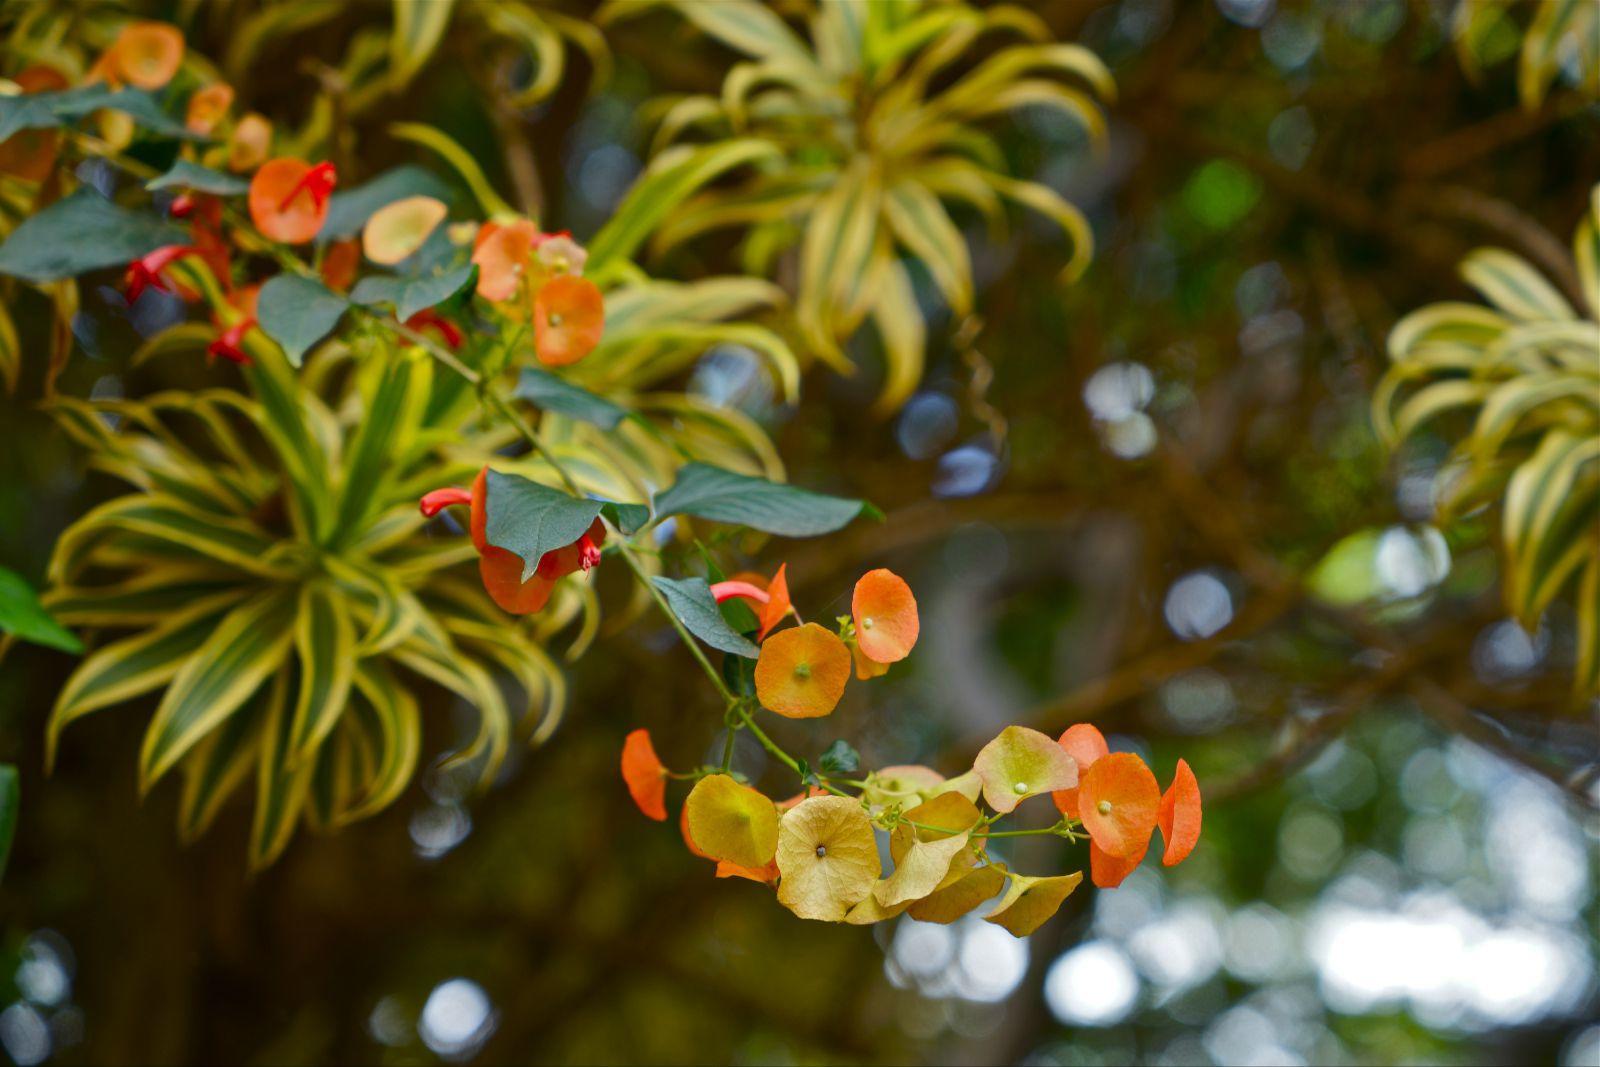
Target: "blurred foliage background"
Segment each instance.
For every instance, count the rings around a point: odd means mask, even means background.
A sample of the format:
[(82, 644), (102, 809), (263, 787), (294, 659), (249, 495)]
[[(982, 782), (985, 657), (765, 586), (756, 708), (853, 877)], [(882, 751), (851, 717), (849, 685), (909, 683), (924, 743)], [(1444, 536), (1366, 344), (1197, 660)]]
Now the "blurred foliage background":
[[(859, 687), (830, 722), (782, 730), (785, 747), (816, 757), (836, 735), (854, 738), (867, 765), (923, 761), (954, 774), (1001, 725), (1018, 720), (1052, 732), (1086, 718), (1162, 767), (1185, 754), (1207, 794), (1206, 836), (1179, 872), (1139, 871), (1116, 892), (1083, 892), (1028, 942), (974, 921), (943, 929), (903, 919), (871, 930), (803, 925), (749, 884), (714, 880), (671, 831), (639, 818), (615, 774), (623, 732), (643, 724), (675, 766), (717, 749), (714, 701), (656, 619), (602, 639), (572, 671), (573, 709), (550, 745), (514, 754), (487, 795), (433, 770), (377, 818), (333, 837), (301, 837), (269, 871), (245, 874), (246, 808), (224, 810), (212, 835), (184, 847), (174, 837), (175, 787), (133, 804), (141, 715), (108, 713), (64, 736), (55, 775), (42, 776), (43, 721), (72, 660), (21, 646), (0, 663), (0, 757), (20, 767), (25, 813), (0, 897), (0, 1046), (15, 1062), (469, 1062), (1596, 1063), (1597, 736), (1593, 706), (1572, 701), (1572, 610), (1552, 606), (1529, 634), (1507, 615), (1491, 519), (1477, 512), (1435, 528), (1433, 484), (1451, 440), (1419, 433), (1391, 456), (1373, 432), (1368, 401), (1385, 368), (1385, 335), (1412, 308), (1471, 297), (1455, 265), (1481, 245), (1508, 247), (1557, 279), (1600, 167), (1599, 113), (1576, 56), (1530, 95), (1518, 53), (1534, 4), (1470, 4), (1473, 62), (1456, 52), (1457, 4), (1427, 0), (1043, 0), (1030, 6), (1058, 39), (1088, 46), (1116, 77), (1103, 152), (1057, 110), (1028, 108), (992, 127), (1010, 173), (1044, 184), (1083, 210), (1096, 238), (1093, 264), (1073, 287), (1058, 284), (1073, 247), (1056, 223), (1016, 212), (1005, 229), (954, 210), (971, 244), (975, 318), (956, 318), (923, 264), (906, 261), (927, 325), (924, 377), (896, 416), (875, 413), (886, 361), (870, 332), (845, 342), (854, 377), (815, 367), (794, 409), (754, 353), (724, 345), (682, 374), (688, 391), (766, 424), (797, 483), (872, 498), (889, 518), (809, 545), (741, 545), (764, 570), (786, 557), (797, 601), (816, 606), (870, 566), (891, 565), (919, 591), (924, 644), (865, 704)], [(384, 129), (398, 119), (436, 124), (469, 149), (504, 197), (583, 237), (596, 231), (651, 155), (650, 102), (665, 94), (716, 94), (736, 55), (665, 10), (617, 21), (600, 34), (583, 4), (459, 5), (432, 58), (395, 91), (360, 79), (390, 45), (389, 5), (150, 3), (138, 10), (190, 26), (192, 48), (219, 58), (249, 106), (290, 125), (326, 112), (353, 176), (419, 157)], [(32, 405), (28, 379), (0, 405), (0, 562), (36, 579), (59, 530), (113, 488)], [(85, 293), (64, 393), (114, 387), (139, 334), (110, 290)], [(690, 279), (739, 270), (737, 249), (709, 239), (647, 262), (657, 276)], [(462, 741), (472, 717), (435, 690), (423, 715), (429, 753)], [(1032, 868), (1087, 864), (1064, 843), (1039, 837), (1015, 849)], [(740, 750), (740, 767), (759, 778), (762, 753)]]

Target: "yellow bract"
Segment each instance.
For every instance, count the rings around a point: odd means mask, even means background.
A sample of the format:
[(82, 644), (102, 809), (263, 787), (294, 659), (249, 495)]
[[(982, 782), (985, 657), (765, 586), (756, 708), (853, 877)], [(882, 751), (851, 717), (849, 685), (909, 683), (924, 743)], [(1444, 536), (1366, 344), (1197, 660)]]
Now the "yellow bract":
[(696, 845), (711, 858), (747, 867), (761, 867), (772, 859), (779, 840), (779, 827), (777, 811), (771, 800), (756, 790), (741, 784), (724, 773), (700, 779), (685, 802), (690, 835)]
[(448, 207), (436, 198), (420, 195), (405, 198), (386, 205), (373, 213), (363, 230), (362, 243), (364, 253), (369, 260), (380, 265), (396, 265), (417, 252), (448, 214)]
[[(910, 906), (909, 915), (920, 921), (949, 924), (964, 916), (981, 904), (997, 895), (1005, 884), (1006, 874), (1001, 868), (992, 864), (966, 870), (961, 877)], [(953, 872), (959, 864), (959, 856), (958, 863), (951, 866)]]
[(842, 921), (851, 925), (868, 925), (896, 917), (905, 912), (909, 905), (909, 900), (887, 908), (878, 902), (877, 889), (885, 883), (881, 880), (874, 883), (872, 890), (858, 903), (849, 910)]
[(1062, 903), (1082, 881), (1082, 871), (1065, 875), (1050, 877), (1034, 877), (1012, 874), (1010, 887), (994, 911), (985, 916), (985, 920), (1001, 926), (1017, 937), (1026, 937), (1054, 915)]
[(981, 750), (974, 764), (974, 770), (981, 782), (984, 801), (998, 813), (1009, 813), (1023, 800), (1038, 794), (1072, 787), (1078, 785), (1077, 764), (1054, 740), (1039, 731), (1019, 726), (1009, 726)]
[(882, 870), (871, 821), (858, 801), (838, 795), (808, 798), (783, 816), (777, 840), (777, 861), (781, 877), (777, 899), (801, 918), (837, 922), (845, 919), (851, 908), (868, 897)]

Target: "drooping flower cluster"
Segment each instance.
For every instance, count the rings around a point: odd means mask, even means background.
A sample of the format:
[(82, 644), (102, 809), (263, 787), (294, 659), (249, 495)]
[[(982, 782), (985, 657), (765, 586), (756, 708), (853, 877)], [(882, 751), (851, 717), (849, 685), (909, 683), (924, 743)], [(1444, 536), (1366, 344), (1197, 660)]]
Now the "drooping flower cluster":
[[(1188, 856), (1200, 838), (1201, 802), (1198, 781), (1182, 759), (1165, 795), (1140, 756), (1111, 752), (1102, 733), (1091, 724), (1074, 725), (1057, 740), (1022, 725), (1009, 726), (979, 752), (969, 770), (951, 779), (925, 766), (893, 766), (856, 778), (853, 749), (845, 761), (825, 756), (818, 771), (784, 753), (759, 728), (752, 715), (761, 708), (791, 719), (831, 715), (847, 685), (853, 658), (858, 679), (876, 678), (910, 653), (920, 632), (916, 601), (907, 583), (887, 569), (869, 572), (855, 585), (851, 616), (839, 619), (838, 632), (799, 619), (790, 601), (786, 568), (781, 566), (770, 582), (749, 574), (710, 586), (719, 604), (739, 598), (757, 610), (749, 632), (760, 643), (752, 695), (729, 706), (765, 747), (801, 776), (805, 792), (774, 802), (725, 764), (675, 774), (663, 764), (646, 729), (633, 730), (624, 741), (620, 771), (630, 794), (646, 817), (665, 821), (669, 780), (694, 782), (680, 813), (681, 832), (691, 853), (717, 862), (717, 877), (741, 877), (775, 888), (777, 900), (801, 918), (863, 925), (902, 915), (947, 924), (998, 898), (985, 917), (1020, 938), (1047, 921), (1082, 880), (1082, 871), (1040, 877), (1015, 872), (990, 848), (993, 838), (1039, 833), (1087, 843), (1093, 882), (1106, 889), (1120, 884), (1144, 858), (1157, 827), (1165, 843), (1163, 862), (1170, 867)], [(1029, 799), (1049, 793), (1063, 818), (1049, 828), (1001, 831), (993, 827)], [(892, 867), (883, 870), (878, 834), (886, 834)], [(797, 625), (778, 628), (792, 614)]]

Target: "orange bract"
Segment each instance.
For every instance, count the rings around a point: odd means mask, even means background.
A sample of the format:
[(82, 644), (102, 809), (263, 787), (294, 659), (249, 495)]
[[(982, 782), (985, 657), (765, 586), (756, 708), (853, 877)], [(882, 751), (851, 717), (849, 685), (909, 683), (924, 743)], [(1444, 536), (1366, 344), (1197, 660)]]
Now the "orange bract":
[(867, 573), (856, 584), (851, 604), (858, 645), (868, 658), (878, 663), (893, 663), (905, 658), (915, 644), (919, 633), (919, 622), (915, 598), (906, 582), (889, 570), (880, 568)]
[[(50, 173), (56, 161), (60, 139), (59, 131), (51, 129), (31, 129), (19, 131), (0, 143), (0, 171), (31, 181), (43, 181)], [(66, 77), (54, 68), (42, 65), (27, 68), (15, 76), (14, 80), (25, 94), (66, 89), (69, 83)]]
[(1137, 868), (1144, 858), (1148, 849), (1148, 836), (1144, 844), (1137, 850), (1136, 854), (1126, 858), (1111, 856), (1091, 840), (1089, 850), (1091, 869), (1091, 881), (1099, 888), (1116, 888)]
[(152, 91), (164, 87), (177, 72), (184, 54), (184, 42), (181, 32), (175, 26), (159, 22), (143, 21), (126, 24), (107, 54), (109, 70), (115, 80), (131, 84), (138, 88)]
[(471, 504), (469, 533), (474, 546), (481, 554), (489, 548), (486, 538), (486, 490), (488, 467), (484, 466), (475, 478), (471, 491)]
[(185, 127), (192, 132), (206, 136), (210, 135), (222, 121), (234, 101), (235, 93), (231, 86), (224, 83), (214, 83), (198, 90), (191, 95), (186, 108)]
[(1078, 814), (1094, 842), (1110, 856), (1124, 858), (1135, 856), (1145, 848), (1157, 822), (1161, 793), (1153, 775), (1140, 757), (1131, 753), (1113, 753), (1096, 760), (1079, 780)]
[(842, 696), (850, 671), (850, 653), (839, 637), (814, 622), (775, 633), (762, 645), (754, 674), (757, 695), (762, 705), (775, 713), (792, 718), (808, 718), (826, 716), (832, 712)]
[(734, 877), (746, 879), (771, 886), (777, 883), (780, 872), (775, 858), (762, 867), (754, 867), (742, 866), (725, 860), (719, 861), (715, 873), (718, 878)]
[(538, 228), (528, 219), (508, 223), (484, 222), (475, 240), (471, 261), (478, 266), (477, 293), (488, 300), (496, 302), (508, 300), (516, 294), (522, 277), (530, 264), (534, 244), (539, 235)]
[(786, 563), (781, 565), (766, 588), (769, 600), (759, 608), (759, 627), (757, 635), (757, 642), (763, 641), (771, 630), (781, 622), (791, 609), (791, 602), (787, 584)]
[(272, 129), (270, 121), (260, 114), (252, 112), (243, 116), (233, 129), (229, 142), (227, 163), (230, 170), (237, 172), (249, 171), (261, 165), (267, 158), (271, 147)]
[(288, 244), (297, 244), (311, 241), (320, 230), (327, 213), (330, 192), (336, 178), (330, 164), (311, 165), (302, 160), (284, 157), (268, 161), (256, 173), (249, 188), (249, 211), (256, 227), (265, 237)]
[(690, 832), (688, 818), (688, 807), (686, 805), (680, 809), (680, 832), (688, 850), (696, 857), (709, 860), (713, 858), (696, 844)]
[(535, 351), (539, 360), (546, 365), (559, 366), (575, 363), (592, 351), (602, 338), (604, 324), (604, 302), (601, 292), (593, 282), (579, 276), (559, 275), (541, 286), (534, 302)]
[(882, 676), (888, 672), (890, 664), (877, 662), (869, 657), (863, 652), (858, 643), (852, 643), (851, 649), (856, 671), (856, 677), (863, 681)]
[(361, 254), (359, 241), (348, 239), (334, 242), (329, 245), (322, 261), (321, 274), (326, 285), (334, 291), (343, 292), (349, 289), (354, 282), (359, 269)]
[[(1058, 740), (1059, 745), (1077, 761), (1080, 778), (1087, 769), (1100, 758), (1109, 754), (1109, 748), (1103, 735), (1093, 724), (1071, 725)], [(1052, 796), (1058, 810), (1070, 818), (1078, 818), (1078, 787), (1053, 792)]]
[(521, 581), (523, 562), (521, 557), (507, 550), (487, 545), (480, 556), (480, 576), (492, 600), (503, 610), (511, 614), (529, 614), (541, 610), (548, 601), (557, 581), (536, 573), (525, 582)]
[(1162, 798), (1159, 811), (1159, 823), (1165, 843), (1163, 862), (1164, 866), (1173, 866), (1181, 862), (1192, 852), (1198, 841), (1201, 831), (1202, 811), (1201, 796), (1197, 779), (1185, 761), (1179, 758), (1172, 784)]
[(666, 771), (655, 751), (648, 730), (637, 729), (627, 734), (621, 755), (621, 772), (631, 797), (644, 815), (655, 820), (664, 822), (667, 817), (665, 805)]

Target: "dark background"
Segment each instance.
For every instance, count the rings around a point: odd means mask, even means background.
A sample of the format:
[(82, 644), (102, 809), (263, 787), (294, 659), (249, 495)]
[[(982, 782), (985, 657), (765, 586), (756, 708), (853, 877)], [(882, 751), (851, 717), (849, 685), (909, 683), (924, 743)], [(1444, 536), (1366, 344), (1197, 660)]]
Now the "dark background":
[[(1600, 172), (1596, 106), (1561, 87), (1531, 112), (1516, 107), (1512, 60), (1471, 85), (1447, 38), (1448, 5), (1376, 0), (1298, 4), (1131, 1), (1038, 3), (1060, 38), (1089, 44), (1113, 67), (1120, 89), (1102, 156), (1046, 115), (1021, 114), (1004, 139), (1017, 172), (1049, 183), (1088, 211), (1100, 245), (1085, 280), (1065, 291), (1051, 283), (1066, 251), (1047, 225), (1023, 218), (996, 240), (971, 219), (983, 329), (964, 351), (931, 294), (929, 367), (920, 392), (895, 419), (871, 418), (873, 346), (855, 346), (870, 371), (849, 381), (814, 368), (798, 410), (773, 409), (769, 386), (738, 351), (713, 354), (685, 382), (765, 418), (797, 483), (870, 497), (889, 515), (817, 543), (774, 543), (749, 561), (768, 570), (782, 559), (810, 617), (839, 614), (858, 573), (888, 565), (911, 580), (922, 608), (922, 644), (884, 684), (853, 688), (833, 720), (778, 731), (789, 748), (815, 757), (836, 736), (852, 738), (868, 766), (925, 761), (952, 775), (1006, 722), (1051, 731), (1088, 718), (1165, 773), (1180, 754), (1197, 769), (1207, 801), (1201, 848), (1174, 872), (1150, 863), (1117, 891), (1080, 890), (1052, 923), (1024, 943), (975, 920), (942, 929), (902, 920), (871, 929), (801, 923), (749, 882), (716, 880), (667, 827), (641, 819), (616, 778), (616, 752), (628, 728), (649, 726), (668, 764), (687, 766), (719, 742), (716, 699), (653, 617), (604, 640), (573, 668), (574, 711), (548, 746), (516, 755), (494, 790), (473, 799), (428, 773), (385, 814), (328, 839), (302, 834), (272, 869), (246, 876), (244, 805), (189, 848), (174, 835), (175, 788), (138, 802), (133, 763), (148, 706), (111, 710), (67, 732), (55, 776), (42, 776), (42, 725), (70, 659), (19, 646), (0, 665), (0, 756), (22, 769), (24, 816), (0, 898), (0, 1035), (9, 1054), (42, 1049), (59, 1062), (1208, 1062), (1597, 1062), (1594, 791), (1568, 775), (1596, 761), (1593, 713), (1567, 701), (1571, 625), (1558, 616), (1531, 638), (1506, 620), (1482, 523), (1447, 529), (1448, 566), (1420, 563), (1437, 441), (1387, 457), (1370, 430), (1368, 402), (1392, 322), (1425, 302), (1470, 298), (1453, 264), (1482, 243), (1555, 264)], [(617, 71), (596, 96), (578, 54), (554, 99), (524, 114), (492, 102), (505, 63), (451, 39), (406, 94), (361, 116), (342, 168), (359, 177), (416, 156), (381, 132), (397, 116), (440, 125), (470, 148), (504, 192), (583, 237), (626, 189), (647, 143), (637, 105), (658, 91), (714, 91), (731, 57), (666, 19), (625, 23), (609, 36)], [(60, 528), (113, 490), (32, 407), (28, 375), (17, 397), (0, 399), (0, 562), (37, 579)], [(387, 5), (360, 5), (263, 55), (240, 97), (285, 123), (304, 114), (316, 59), (335, 60), (358, 28), (387, 23)], [(1343, 537), (1387, 530), (1381, 607), (1337, 612), (1308, 599), (1299, 577)], [(79, 394), (122, 369), (115, 325), (102, 325), (61, 382)], [(1024, 871), (1087, 865), (1081, 847), (1041, 838), (1011, 851)], [(714, 243), (651, 266), (661, 276), (693, 277), (730, 268)], [(461, 727), (445, 696), (430, 694), (424, 751), (445, 751)], [(221, 54), (231, 18), (220, 6), (199, 16), (191, 48)], [(86, 315), (110, 323), (113, 304), (86, 293)]]

